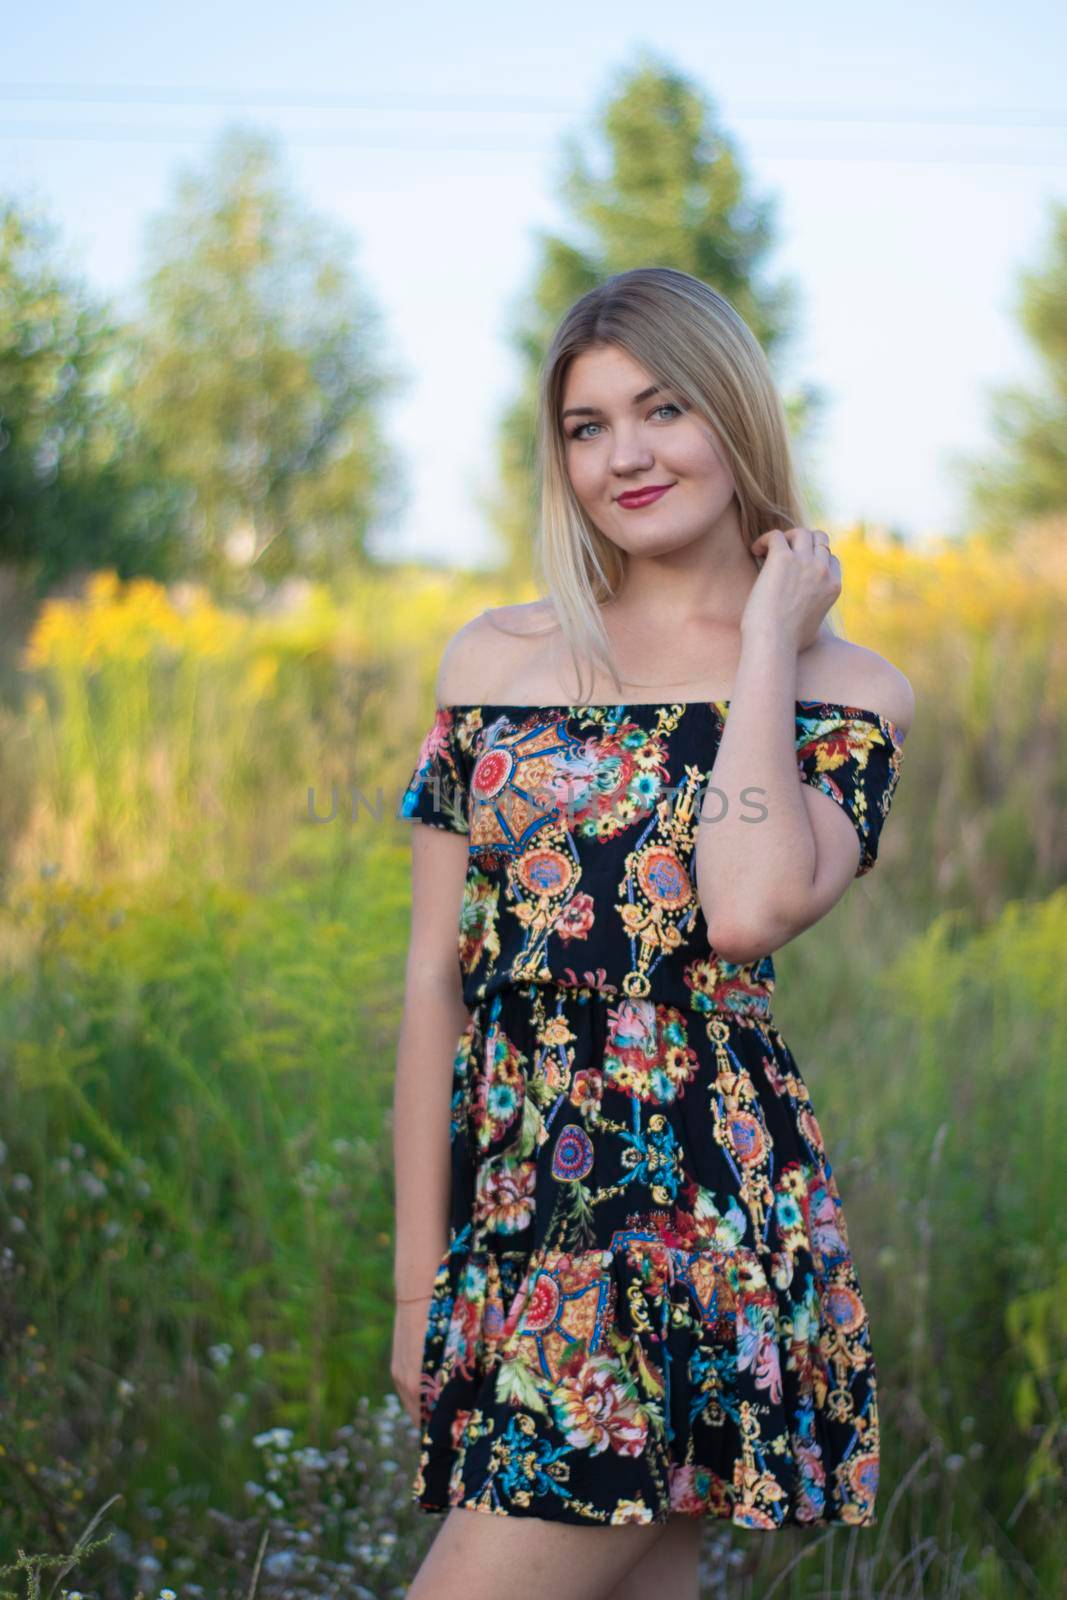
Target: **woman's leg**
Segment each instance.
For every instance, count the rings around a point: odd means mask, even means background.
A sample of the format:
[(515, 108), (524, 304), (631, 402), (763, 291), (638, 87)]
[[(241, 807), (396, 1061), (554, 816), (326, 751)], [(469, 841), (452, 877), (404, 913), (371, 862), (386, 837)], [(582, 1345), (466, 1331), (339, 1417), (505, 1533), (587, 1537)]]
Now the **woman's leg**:
[(464, 1507), (452, 1507), (406, 1593), (409, 1600), (534, 1600), (614, 1600), (619, 1582), (665, 1535), (670, 1524), (579, 1525), (530, 1517), (501, 1516)]
[(664, 1536), (640, 1557), (611, 1592), (608, 1600), (700, 1600), (700, 1556), (704, 1533), (704, 1519), (699, 1516), (676, 1513), (669, 1518)]

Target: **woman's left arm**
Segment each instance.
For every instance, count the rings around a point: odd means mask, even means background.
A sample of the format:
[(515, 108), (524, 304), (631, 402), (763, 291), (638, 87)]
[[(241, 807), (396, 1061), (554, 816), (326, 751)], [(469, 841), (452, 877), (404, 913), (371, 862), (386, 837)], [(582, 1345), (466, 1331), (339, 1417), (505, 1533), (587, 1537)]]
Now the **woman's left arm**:
[(843, 715), (828, 726), (815, 721), (810, 755), (798, 759), (796, 707), (797, 651), (808, 644), (840, 587), (826, 589), (826, 557), (815, 555), (807, 529), (762, 536), (776, 566), (758, 604), (749, 604), (742, 622), (742, 649), (734, 688), (702, 810), (694, 859), (696, 886), (713, 950), (739, 965), (775, 951), (824, 916), (844, 894), (853, 878), (872, 866), (879, 830), (899, 766), (899, 744), (911, 723), (915, 697), (905, 676), (872, 652), (856, 650), (849, 680), (835, 699), (844, 709), (868, 708), (877, 715), (872, 721)]
[(694, 856), (695, 881), (712, 948), (727, 960), (742, 963), (773, 950), (786, 941), (790, 921), (784, 910), (800, 886), (815, 876), (816, 847), (798, 779), (795, 754), (796, 646), (779, 634), (761, 637), (758, 630), (743, 631), (742, 648), (732, 696), (702, 807)]

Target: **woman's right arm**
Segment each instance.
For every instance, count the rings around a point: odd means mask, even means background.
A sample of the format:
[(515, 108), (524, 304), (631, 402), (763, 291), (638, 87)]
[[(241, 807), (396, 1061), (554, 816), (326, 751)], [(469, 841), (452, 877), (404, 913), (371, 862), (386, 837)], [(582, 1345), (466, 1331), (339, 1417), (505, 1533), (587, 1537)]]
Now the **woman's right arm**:
[(423, 1322), (435, 1273), (449, 1243), (451, 1101), (455, 1050), (471, 1016), (463, 1000), (458, 948), (459, 919), (468, 860), (467, 838), (417, 821), (412, 825), (412, 912), (402, 1020), (399, 1034), (393, 1108), (393, 1143), (396, 1217), (395, 1290), (399, 1302), (419, 1296)]
[(412, 907), (402, 1020), (398, 1042), (393, 1109), (395, 1208), (395, 1313), (392, 1375), (399, 1397), (417, 1427), (420, 1422), (419, 1384), (429, 1301), (438, 1267), (448, 1247), (450, 1230), (452, 1098), (456, 1050), (471, 1018), (463, 998), (463, 978), (459, 955), (459, 926), (469, 861), (469, 803), (466, 754), (454, 743), (452, 718), (440, 708), (468, 702), (464, 690), (485, 682), (483, 620), (478, 617), (461, 628), (445, 645), (435, 687), (438, 708), (398, 814), (411, 821)]
[(393, 1139), (395, 1202), (395, 1310), (390, 1374), (401, 1403), (417, 1429), (421, 1424), (421, 1370), (429, 1304), (436, 1271), (449, 1243), (451, 1141), (451, 1100), (455, 1051), (471, 1016), (463, 1002), (458, 955), (458, 922), (467, 863), (467, 845), (464, 837), (415, 821), (412, 830), (412, 921), (402, 1019), (398, 1042), (393, 1109)]

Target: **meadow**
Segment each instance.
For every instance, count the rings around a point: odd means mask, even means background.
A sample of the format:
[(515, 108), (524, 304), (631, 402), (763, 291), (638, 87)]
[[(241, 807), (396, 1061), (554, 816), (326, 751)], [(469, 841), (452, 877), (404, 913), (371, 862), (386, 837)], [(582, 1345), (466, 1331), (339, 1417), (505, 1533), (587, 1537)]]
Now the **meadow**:
[[(508, 598), (490, 578), (409, 567), (364, 572), (342, 593), (303, 584), (255, 615), (221, 609), (201, 589), (93, 574), (79, 596), (48, 600), (3, 662), (0, 692), (3, 983), (0, 987), (0, 1595), (119, 1597), (399, 1596), (438, 1524), (409, 1505), (416, 1436), (390, 1387), (392, 1251), (390, 1102), (409, 913), (409, 827), (393, 815), (430, 717), (439, 649), (462, 620)], [(1038, 524), (1009, 550), (978, 540), (917, 550), (853, 530), (834, 537), (844, 572), (842, 630), (904, 668), (919, 702), (878, 864), (817, 927), (777, 953), (776, 1015), (811, 1088), (844, 1202), (878, 1356), (883, 1455), (878, 1527), (764, 1534), (709, 1525), (704, 1562), (708, 1597), (1067, 1595), (1067, 1241), (1062, 1190), (1067, 1144), (1067, 525)]]

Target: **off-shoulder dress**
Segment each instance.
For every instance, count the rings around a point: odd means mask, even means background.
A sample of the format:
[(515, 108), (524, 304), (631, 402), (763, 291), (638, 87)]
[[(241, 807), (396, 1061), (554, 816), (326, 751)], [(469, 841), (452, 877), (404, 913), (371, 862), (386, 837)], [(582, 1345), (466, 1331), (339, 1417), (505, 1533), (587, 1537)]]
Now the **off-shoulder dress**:
[[(869, 1324), (838, 1189), (806, 1083), (770, 1012), (775, 970), (770, 955), (738, 966), (713, 951), (691, 873), (700, 809), (730, 701), (605, 706), (450, 705), (437, 709), (395, 815), (468, 836), (468, 862), (458, 929), (458, 961), (469, 1022), (453, 1047), (450, 1238), (433, 1285), (423, 1351), (420, 1458), (410, 1495), (428, 1513), (460, 1505), (489, 1513), (593, 1524), (660, 1522), (678, 1511), (771, 1531), (788, 1523), (874, 1525), (880, 1459), (876, 1369)], [(900, 772), (903, 732), (882, 714), (852, 705), (797, 700), (795, 749), (799, 778), (829, 795), (855, 823), (858, 877), (870, 872)]]

